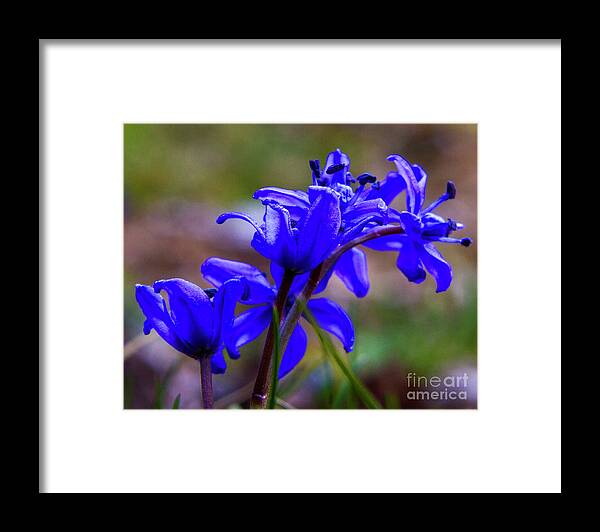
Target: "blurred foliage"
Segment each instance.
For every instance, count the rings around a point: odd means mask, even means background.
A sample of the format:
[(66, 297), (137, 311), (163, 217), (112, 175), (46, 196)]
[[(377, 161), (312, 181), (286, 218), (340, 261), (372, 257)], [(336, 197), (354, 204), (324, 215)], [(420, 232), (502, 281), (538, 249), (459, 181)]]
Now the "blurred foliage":
[[(392, 169), (386, 158), (390, 153), (399, 153), (424, 167), (429, 175), (427, 199), (431, 201), (444, 191), (447, 178), (457, 184), (458, 198), (441, 206), (440, 213), (466, 223), (465, 235), (475, 238), (475, 245), (468, 249), (439, 245), (440, 250), (454, 266), (455, 279), (448, 293), (436, 294), (432, 279), (418, 286), (408, 283), (395, 267), (396, 254), (368, 251), (371, 286), (368, 296), (359, 300), (349, 295), (338, 280), (333, 279), (325, 294), (340, 303), (351, 313), (356, 329), (356, 348), (348, 357), (353, 369), (385, 408), (449, 407), (453, 405), (407, 403), (405, 393), (407, 371), (436, 376), (464, 368), (476, 376), (477, 301), (476, 290), (477, 244), (476, 233), (477, 211), (476, 176), (477, 129), (472, 125), (198, 125), (130, 124), (124, 125), (125, 217), (125, 341), (135, 340), (135, 351), (125, 361), (125, 404), (132, 408), (172, 407), (179, 393), (178, 408), (198, 408), (199, 380), (195, 363), (159, 341), (139, 342), (143, 318), (135, 302), (133, 286), (136, 282), (149, 283), (164, 277), (183, 277), (204, 286), (198, 266), (211, 255), (249, 262), (268, 272), (268, 263), (248, 246), (251, 232), (240, 224), (218, 226), (213, 222), (219, 213), (232, 209), (253, 210), (260, 217), (260, 206), (250, 198), (256, 189), (267, 185), (303, 189), (311, 182), (308, 159), (324, 159), (327, 153), (338, 146), (351, 156), (353, 175), (368, 171), (382, 178)], [(364, 406), (338, 370), (327, 361), (313, 332), (307, 354), (301, 365), (280, 383), (278, 407), (356, 408)], [(217, 404), (223, 407), (244, 407), (256, 370), (262, 339), (242, 348), (242, 359), (230, 362), (226, 375), (214, 377)], [(394, 206), (402, 209), (401, 197)]]
[[(358, 169), (355, 174), (367, 171), (383, 176), (392, 168), (384, 159), (391, 153), (400, 152), (413, 161), (424, 161), (433, 149), (440, 151), (440, 156), (467, 132), (474, 140), (475, 126), (368, 125), (169, 125), (126, 124), (124, 128), (125, 152), (125, 182), (126, 202), (141, 208), (167, 198), (183, 198), (194, 201), (214, 201), (225, 207), (243, 198), (249, 198), (258, 187), (284, 183), (289, 188), (305, 188), (310, 175), (307, 164), (309, 158), (323, 158), (334, 147), (342, 147), (350, 156), (354, 166)], [(475, 144), (468, 146), (472, 151), (468, 156), (475, 157)], [(461, 169), (460, 161), (453, 161), (453, 165)], [(451, 175), (445, 174), (440, 179), (447, 179)]]

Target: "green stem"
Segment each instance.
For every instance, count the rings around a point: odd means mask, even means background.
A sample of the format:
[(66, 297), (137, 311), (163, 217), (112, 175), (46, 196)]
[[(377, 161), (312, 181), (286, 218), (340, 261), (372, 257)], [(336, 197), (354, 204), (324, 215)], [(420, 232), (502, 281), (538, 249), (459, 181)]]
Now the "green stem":
[(271, 373), (271, 385), (268, 402), (268, 409), (275, 409), (278, 379), (278, 375), (280, 362), (280, 349), (279, 324), (280, 322), (279, 315), (276, 308), (274, 306), (273, 311), (272, 322), (274, 325), (273, 332), (274, 330), (274, 342), (273, 355), (274, 353), (273, 367)]

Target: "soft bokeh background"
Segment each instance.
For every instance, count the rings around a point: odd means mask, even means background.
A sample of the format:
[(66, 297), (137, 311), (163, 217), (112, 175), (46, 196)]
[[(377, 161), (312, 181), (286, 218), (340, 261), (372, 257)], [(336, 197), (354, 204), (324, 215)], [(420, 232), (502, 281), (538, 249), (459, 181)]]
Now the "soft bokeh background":
[[(356, 300), (334, 276), (325, 294), (344, 306), (356, 324), (356, 349), (348, 356), (355, 372), (386, 408), (476, 408), (476, 335), (477, 197), (476, 193), (477, 125), (163, 125), (129, 124), (124, 126), (125, 158), (125, 331), (125, 408), (171, 408), (178, 393), (181, 398), (180, 408), (199, 408), (199, 374), (196, 362), (174, 351), (153, 333), (141, 336), (143, 316), (135, 301), (134, 283), (150, 284), (159, 278), (182, 277), (206, 287), (198, 267), (209, 255), (248, 262), (268, 272), (268, 263), (249, 246), (252, 230), (248, 224), (232, 221), (218, 227), (214, 219), (223, 211), (238, 210), (262, 217), (261, 204), (251, 199), (253, 191), (264, 186), (304, 189), (312, 182), (308, 159), (324, 159), (329, 151), (339, 147), (351, 157), (353, 175), (369, 172), (383, 178), (392, 168), (386, 156), (395, 152), (422, 166), (429, 175), (427, 202), (443, 194), (448, 178), (457, 184), (457, 198), (444, 204), (437, 212), (465, 223), (464, 235), (475, 239), (471, 248), (438, 244), (438, 248), (454, 267), (454, 281), (448, 292), (437, 294), (431, 276), (421, 285), (410, 284), (395, 267), (396, 254), (367, 250), (371, 288), (366, 298)], [(294, 408), (360, 408), (364, 407), (340, 373), (327, 362), (313, 333), (307, 326), (310, 342), (305, 360), (280, 384), (279, 396)], [(256, 373), (263, 337), (242, 349), (242, 359), (230, 362), (226, 374), (214, 376), (216, 407), (245, 408)], [(407, 373), (427, 376), (468, 375), (468, 400), (411, 400), (407, 394)], [(392, 205), (403, 209), (404, 193)]]

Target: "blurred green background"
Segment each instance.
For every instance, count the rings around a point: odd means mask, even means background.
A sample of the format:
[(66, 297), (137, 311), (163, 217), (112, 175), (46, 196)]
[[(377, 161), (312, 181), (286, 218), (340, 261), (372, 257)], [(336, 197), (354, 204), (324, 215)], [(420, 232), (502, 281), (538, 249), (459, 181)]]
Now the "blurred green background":
[[(343, 305), (350, 314), (356, 328), (356, 349), (348, 356), (354, 371), (386, 408), (475, 408), (477, 399), (476, 374), (477, 297), (476, 292), (477, 242), (477, 125), (185, 125), (125, 124), (124, 129), (125, 216), (125, 325), (125, 408), (170, 408), (177, 394), (181, 397), (180, 408), (199, 408), (199, 376), (196, 362), (174, 351), (153, 333), (141, 336), (143, 316), (134, 299), (134, 283), (150, 284), (159, 278), (182, 277), (206, 287), (198, 267), (210, 255), (252, 263), (268, 273), (268, 263), (249, 246), (252, 231), (247, 224), (231, 222), (218, 227), (214, 219), (224, 211), (241, 210), (262, 218), (262, 206), (251, 198), (254, 190), (265, 186), (304, 189), (312, 182), (308, 159), (324, 159), (329, 151), (339, 147), (350, 156), (354, 176), (367, 171), (382, 179), (392, 168), (385, 158), (395, 152), (422, 166), (429, 175), (427, 203), (443, 193), (448, 178), (457, 183), (458, 198), (441, 206), (437, 212), (466, 224), (463, 234), (475, 240), (470, 248), (440, 244), (436, 246), (454, 267), (454, 281), (448, 292), (437, 294), (431, 276), (421, 285), (410, 284), (395, 267), (396, 254), (367, 250), (371, 288), (365, 299), (355, 299), (334, 276), (325, 294)], [(306, 357), (298, 367), (280, 383), (280, 396), (292, 408), (360, 408), (364, 407), (340, 373), (327, 362), (313, 333), (308, 326), (310, 341)], [(227, 374), (214, 376), (216, 407), (245, 408), (256, 373), (263, 337), (243, 348), (241, 360), (229, 361)], [(407, 397), (407, 373), (427, 376), (468, 375), (468, 400), (412, 400)], [(392, 205), (402, 210), (405, 201), (403, 193)]]

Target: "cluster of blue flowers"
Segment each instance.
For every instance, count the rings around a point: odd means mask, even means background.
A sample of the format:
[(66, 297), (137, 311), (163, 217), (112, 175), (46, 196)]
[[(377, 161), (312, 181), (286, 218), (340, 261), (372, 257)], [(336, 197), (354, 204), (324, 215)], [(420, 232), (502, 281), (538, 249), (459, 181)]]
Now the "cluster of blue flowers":
[[(145, 316), (144, 333), (148, 334), (152, 328), (175, 349), (195, 359), (210, 357), (212, 373), (225, 373), (224, 347), (232, 360), (240, 357), (240, 347), (256, 339), (272, 322), (272, 310), (285, 274), (291, 279), (283, 298), (282, 312), (285, 316), (305, 286), (312, 272), (330, 259), (335, 258), (328, 271), (324, 271), (311, 295), (322, 293), (334, 273), (356, 297), (362, 298), (370, 291), (366, 255), (357, 244), (376, 250), (397, 252), (397, 267), (411, 283), (422, 283), (428, 273), (435, 279), (438, 293), (447, 290), (452, 282), (452, 268), (435, 247), (436, 242), (469, 246), (472, 239), (451, 237), (452, 233), (463, 228), (461, 223), (441, 217), (433, 212), (441, 204), (456, 197), (456, 188), (450, 181), (440, 197), (424, 208), (427, 176), (423, 169), (398, 155), (391, 155), (387, 158), (396, 168), (380, 181), (370, 173), (352, 176), (349, 157), (339, 149), (329, 154), (323, 167), (317, 159), (309, 162), (313, 182), (306, 191), (269, 187), (256, 191), (253, 197), (265, 206), (261, 223), (244, 213), (227, 211), (216, 220), (220, 224), (230, 219), (240, 219), (252, 225), (255, 231), (251, 243), (256, 251), (271, 261), (270, 272), (275, 284), (269, 282), (265, 273), (248, 264), (214, 257), (207, 260), (201, 266), (202, 275), (213, 287), (203, 289), (183, 279), (158, 280), (152, 287), (136, 284), (136, 298)], [(354, 344), (354, 329), (350, 318), (341, 306), (326, 297), (308, 299), (307, 307), (319, 326), (338, 338), (348, 353)], [(304, 356), (307, 345), (307, 334), (299, 321), (293, 329), (279, 367), (279, 379), (288, 374)], [(399, 211), (390, 205), (402, 192), (406, 195), (406, 208)], [(252, 307), (238, 315), (234, 315), (237, 302)], [(164, 291), (168, 296), (168, 302), (160, 295)]]

